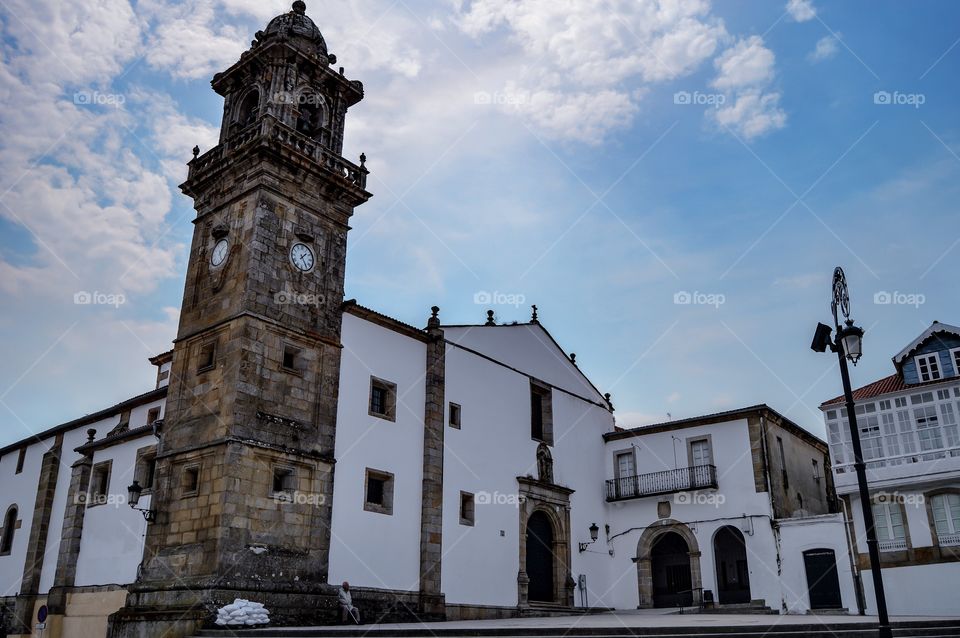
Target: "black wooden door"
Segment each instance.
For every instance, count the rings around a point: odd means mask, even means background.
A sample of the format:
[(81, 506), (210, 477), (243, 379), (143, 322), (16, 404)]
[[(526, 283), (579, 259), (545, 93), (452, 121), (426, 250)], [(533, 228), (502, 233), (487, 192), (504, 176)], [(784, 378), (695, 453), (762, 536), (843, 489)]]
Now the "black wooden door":
[(651, 551), (653, 587), (653, 601), (655, 607), (674, 607), (691, 606), (693, 599), (689, 548), (685, 540), (676, 533), (668, 532), (656, 540)]
[(527, 525), (526, 552), (526, 571), (529, 579), (528, 592), (529, 601), (550, 602), (555, 602), (554, 591), (554, 577), (553, 530), (551, 522), (543, 512), (535, 512), (530, 518)]
[(838, 609), (842, 607), (840, 588), (834, 551), (829, 549), (816, 549), (803, 552), (811, 609)]

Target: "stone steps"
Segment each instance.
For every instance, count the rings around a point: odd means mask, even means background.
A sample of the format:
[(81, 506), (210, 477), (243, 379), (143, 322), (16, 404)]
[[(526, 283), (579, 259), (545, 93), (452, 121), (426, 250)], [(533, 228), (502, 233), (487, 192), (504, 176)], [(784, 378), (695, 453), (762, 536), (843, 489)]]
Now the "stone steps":
[[(630, 637), (655, 638), (728, 638), (732, 636), (747, 638), (876, 638), (877, 631), (875, 623), (860, 622), (770, 623), (745, 625), (701, 626), (692, 620), (683, 626), (537, 627), (497, 627), (469, 626), (445, 627), (434, 623), (406, 628), (378, 628), (374, 626), (344, 627), (280, 628), (224, 630), (205, 630), (197, 634), (197, 638), (476, 638), (484, 637), (507, 638), (619, 638)], [(960, 619), (936, 621), (901, 621), (892, 623), (894, 638), (939, 638), (960, 637)]]

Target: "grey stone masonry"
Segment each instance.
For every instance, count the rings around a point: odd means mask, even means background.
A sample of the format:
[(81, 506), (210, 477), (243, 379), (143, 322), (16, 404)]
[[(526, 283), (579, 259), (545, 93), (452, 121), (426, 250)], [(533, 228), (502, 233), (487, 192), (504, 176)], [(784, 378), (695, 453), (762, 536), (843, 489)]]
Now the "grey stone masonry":
[(62, 434), (56, 437), (54, 445), (42, 456), (40, 475), (38, 482), (35, 506), (30, 531), (29, 540), (20, 592), (17, 600), (14, 617), (14, 632), (30, 633), (33, 616), (33, 610), (39, 588), (47, 541), (49, 525), (61, 460)]
[(445, 616), (444, 603), (441, 586), (443, 479), (445, 388), (445, 340), (438, 316), (439, 308), (433, 307), (433, 313), (428, 322), (427, 331), (429, 338), (426, 357), (426, 380), (424, 426), (423, 469), (420, 547), (420, 578), (419, 582), (420, 598), (419, 612), (423, 617)]
[(68, 589), (74, 586), (76, 575), (76, 565), (80, 550), (86, 507), (85, 496), (88, 492), (92, 465), (92, 456), (84, 455), (73, 464), (62, 529), (54, 584), (48, 595), (48, 609), (50, 614), (64, 614), (66, 610), (66, 594)]

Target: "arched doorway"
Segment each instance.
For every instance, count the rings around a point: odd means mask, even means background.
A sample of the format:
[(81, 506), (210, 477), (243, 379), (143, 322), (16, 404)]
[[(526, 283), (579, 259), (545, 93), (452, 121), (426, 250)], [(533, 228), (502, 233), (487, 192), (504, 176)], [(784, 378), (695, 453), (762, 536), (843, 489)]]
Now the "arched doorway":
[(554, 563), (554, 533), (553, 526), (548, 516), (543, 511), (535, 511), (530, 517), (527, 523), (526, 550), (526, 573), (529, 578), (528, 595), (528, 601), (545, 602), (555, 602)]
[[(668, 570), (673, 574), (668, 578), (674, 581), (689, 579), (689, 587), (674, 586), (678, 591), (691, 590), (684, 598), (691, 599), (693, 605), (701, 604), (702, 596), (702, 583), (700, 563), (701, 554), (696, 536), (688, 526), (673, 519), (662, 519), (644, 530), (638, 542), (635, 561), (637, 565), (638, 583), (638, 604), (640, 608), (650, 608), (656, 606), (664, 606), (669, 604), (662, 594), (655, 597), (655, 573), (662, 572), (660, 581), (665, 588), (669, 580), (665, 575)], [(658, 557), (654, 561), (654, 548), (668, 533), (678, 537), (682, 544), (675, 539), (667, 539), (665, 545), (660, 545), (657, 550)], [(683, 564), (688, 566), (685, 574), (682, 568)]]
[(724, 526), (717, 531), (714, 537), (714, 549), (716, 568), (718, 603), (723, 604), (749, 603), (751, 599), (750, 595), (749, 576), (746, 551), (744, 538), (740, 530), (732, 526)]
[(683, 537), (674, 532), (668, 532), (661, 535), (654, 541), (651, 552), (653, 587), (653, 607), (671, 607), (690, 606), (693, 602), (690, 549)]

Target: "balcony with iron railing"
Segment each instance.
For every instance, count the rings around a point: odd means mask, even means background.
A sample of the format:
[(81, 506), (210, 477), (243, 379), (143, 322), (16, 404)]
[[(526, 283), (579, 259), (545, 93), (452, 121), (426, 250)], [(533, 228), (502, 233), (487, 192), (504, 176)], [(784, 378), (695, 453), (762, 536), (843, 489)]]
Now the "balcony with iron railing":
[(715, 465), (698, 465), (690, 467), (622, 477), (606, 481), (606, 498), (608, 502), (701, 489), (718, 488), (717, 474)]

